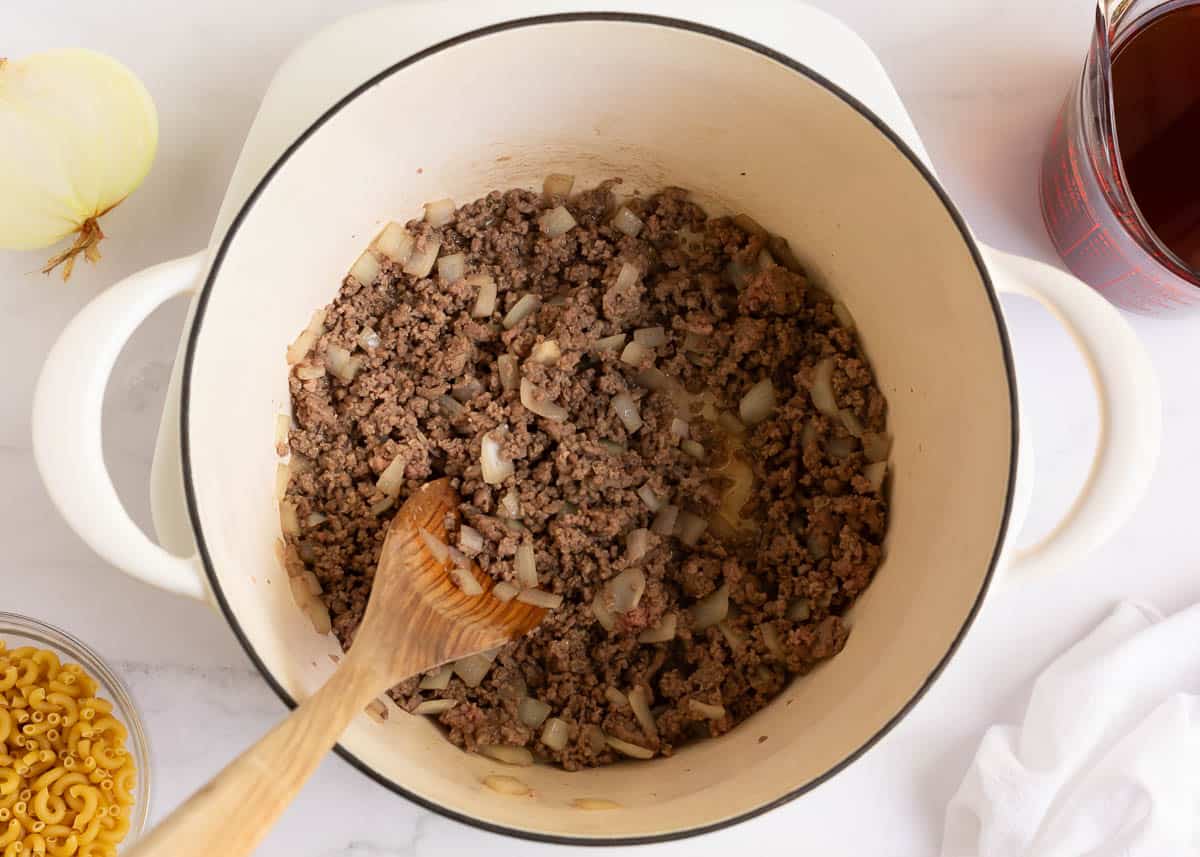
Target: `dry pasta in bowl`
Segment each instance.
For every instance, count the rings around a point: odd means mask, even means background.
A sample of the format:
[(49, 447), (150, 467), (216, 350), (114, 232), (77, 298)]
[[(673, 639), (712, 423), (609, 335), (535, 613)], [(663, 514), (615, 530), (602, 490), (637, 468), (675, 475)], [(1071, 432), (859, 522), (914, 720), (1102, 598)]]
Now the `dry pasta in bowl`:
[(147, 815), (148, 748), (136, 709), (120, 680), (88, 647), (63, 632), (24, 617), (0, 613), (0, 857), (110, 857), (142, 831)]

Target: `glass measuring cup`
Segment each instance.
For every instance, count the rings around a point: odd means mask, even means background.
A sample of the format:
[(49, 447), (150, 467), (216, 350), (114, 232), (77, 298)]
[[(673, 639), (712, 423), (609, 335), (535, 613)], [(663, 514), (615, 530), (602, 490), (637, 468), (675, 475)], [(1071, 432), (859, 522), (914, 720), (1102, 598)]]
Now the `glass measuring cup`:
[[(1057, 119), (1043, 159), (1040, 190), (1043, 218), (1057, 251), (1072, 272), (1122, 308), (1153, 316), (1176, 316), (1200, 313), (1200, 253), (1192, 253), (1177, 241), (1163, 241), (1168, 232), (1158, 232), (1147, 215), (1157, 203), (1130, 177), (1129, 148), (1144, 141), (1134, 139), (1144, 117), (1130, 115), (1131, 110), (1155, 111), (1154, 100), (1200, 101), (1200, 90), (1171, 92), (1188, 86), (1190, 79), (1171, 78), (1174, 88), (1150, 77), (1136, 83), (1156, 82), (1153, 98), (1132, 102), (1115, 86), (1113, 65), (1136, 40), (1157, 26), (1154, 37), (1161, 40), (1167, 27), (1176, 26), (1188, 14), (1188, 25), (1200, 33), (1200, 0), (1099, 0), (1092, 40), (1082, 74), (1069, 93)], [(1191, 192), (1196, 166), (1190, 166), (1175, 184), (1167, 183), (1176, 196)], [(1193, 194), (1184, 202), (1200, 208), (1200, 195)], [(1188, 242), (1200, 240), (1200, 224)], [(1200, 56), (1200, 43), (1192, 51)]]

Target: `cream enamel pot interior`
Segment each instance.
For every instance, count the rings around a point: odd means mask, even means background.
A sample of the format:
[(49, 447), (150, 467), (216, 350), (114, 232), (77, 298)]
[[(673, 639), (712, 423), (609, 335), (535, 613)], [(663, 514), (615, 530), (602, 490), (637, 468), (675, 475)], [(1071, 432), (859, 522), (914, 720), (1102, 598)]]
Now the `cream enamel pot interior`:
[[(384, 726), (362, 716), (345, 735), (340, 752), (376, 780), (429, 807), (477, 825), (519, 835), (573, 842), (646, 841), (695, 833), (744, 818), (805, 792), (861, 754), (918, 699), (964, 635), (998, 566), (1015, 575), (1066, 565), (1086, 554), (1126, 517), (1144, 490), (1157, 452), (1160, 403), (1147, 357), (1117, 312), (1092, 292), (1052, 268), (979, 249), (931, 174), (883, 122), (801, 62), (734, 35), (678, 21), (635, 15), (564, 15), (506, 23), (454, 38), (396, 64), (350, 93), (292, 145), (258, 185), (214, 250), (144, 271), (101, 295), (70, 324), (48, 359), (35, 397), (34, 449), (49, 492), (72, 527), (108, 561), (153, 584), (215, 600), (263, 673), (288, 703), (311, 693), (329, 675), (336, 642), (316, 635), (293, 604), (273, 547), (280, 530), (274, 498), (273, 422), (288, 406), (284, 351), (315, 308), (329, 301), (348, 266), (386, 220), (412, 217), (423, 201), (449, 196), (464, 202), (495, 188), (537, 187), (547, 171), (573, 173), (579, 187), (618, 174), (628, 190), (682, 184), (714, 213), (746, 210), (790, 241), (812, 273), (850, 306), (890, 406), (892, 519), (883, 568), (849, 615), (853, 630), (846, 648), (726, 737), (689, 746), (669, 758), (571, 774), (546, 766), (512, 770), (458, 751), (425, 719), (394, 711)], [(1106, 421), (1091, 478), (1059, 530), (1027, 556), (1001, 558), (1015, 487), (1018, 424), (1011, 354), (993, 285), (1044, 300), (1074, 332), (1090, 362)], [(200, 287), (200, 296), (188, 324), (181, 394), (182, 472), (199, 558), (173, 556), (144, 537), (120, 507), (100, 455), (99, 414), (106, 378), (126, 337), (164, 299)], [(534, 797), (515, 799), (482, 788), (482, 777), (500, 771), (533, 786)], [(587, 813), (571, 806), (581, 796), (619, 801), (618, 810)]]

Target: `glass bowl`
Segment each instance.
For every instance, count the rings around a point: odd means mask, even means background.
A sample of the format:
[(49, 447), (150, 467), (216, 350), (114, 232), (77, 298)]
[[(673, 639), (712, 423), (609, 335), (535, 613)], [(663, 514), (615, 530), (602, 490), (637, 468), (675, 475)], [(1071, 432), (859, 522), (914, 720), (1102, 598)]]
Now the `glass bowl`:
[(78, 663), (99, 685), (98, 695), (113, 704), (115, 715), (128, 729), (127, 749), (133, 756), (137, 769), (136, 786), (134, 790), (135, 801), (129, 818), (130, 828), (119, 849), (127, 848), (140, 837), (144, 830), (149, 816), (151, 755), (149, 744), (140, 714), (125, 684), (93, 649), (67, 632), (37, 620), (10, 613), (0, 612), (0, 638), (11, 649), (26, 645), (54, 651), (63, 663)]

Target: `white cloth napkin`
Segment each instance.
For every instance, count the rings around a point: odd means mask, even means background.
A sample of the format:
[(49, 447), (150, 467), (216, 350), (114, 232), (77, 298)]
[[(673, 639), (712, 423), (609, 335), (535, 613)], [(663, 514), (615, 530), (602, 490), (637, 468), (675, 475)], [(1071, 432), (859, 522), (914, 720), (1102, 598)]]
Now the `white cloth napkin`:
[(1200, 604), (1168, 618), (1141, 604), (1123, 603), (1089, 635), (1063, 654), (1037, 678), (1021, 725), (994, 725), (986, 733), (971, 767), (947, 809), (941, 857), (1194, 857), (1200, 853), (1200, 661)]

